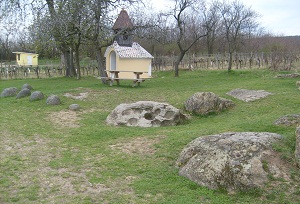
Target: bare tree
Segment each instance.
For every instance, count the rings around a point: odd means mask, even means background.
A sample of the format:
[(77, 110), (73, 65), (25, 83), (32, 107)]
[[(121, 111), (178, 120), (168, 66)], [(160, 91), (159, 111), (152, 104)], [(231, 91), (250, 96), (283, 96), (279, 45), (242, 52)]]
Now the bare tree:
[(204, 12), (203, 10), (204, 16), (204, 24), (207, 30), (206, 43), (207, 47), (207, 51), (209, 55), (213, 54), (214, 52), (214, 48), (215, 42), (218, 36), (218, 30), (220, 27), (220, 14), (218, 11), (218, 5), (213, 2), (208, 8), (204, 7)]
[(198, 0), (175, 0), (175, 6), (173, 10), (172, 16), (173, 16), (175, 20), (174, 31), (176, 31), (176, 41), (179, 51), (180, 51), (175, 62), (174, 68), (175, 70), (175, 77), (179, 77), (179, 65), (187, 51), (201, 38), (207, 35), (205, 28), (203, 28), (200, 16), (196, 11), (200, 11), (195, 7), (200, 5)]
[(219, 11), (221, 15), (222, 19), (222, 24), (225, 38), (227, 43), (229, 55), (228, 71), (232, 70), (233, 53), (237, 51), (240, 44), (245, 36), (249, 36), (249, 32), (251, 32), (256, 29), (258, 25), (256, 21), (259, 15), (249, 7), (248, 9), (245, 5), (238, 1), (234, 1), (230, 3), (223, 1), (222, 3), (218, 2)]

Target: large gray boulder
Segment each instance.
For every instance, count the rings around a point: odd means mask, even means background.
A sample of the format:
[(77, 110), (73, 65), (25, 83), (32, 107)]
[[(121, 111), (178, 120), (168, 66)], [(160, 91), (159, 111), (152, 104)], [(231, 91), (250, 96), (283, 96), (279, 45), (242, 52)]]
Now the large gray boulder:
[(187, 145), (181, 153), (176, 163), (179, 168), (179, 174), (195, 182), (200, 185), (205, 186), (211, 189), (216, 189), (220, 188), (228, 190), (229, 192), (244, 191), (255, 188), (263, 187), (268, 180), (269, 176), (274, 177), (288, 178), (286, 172), (282, 170), (279, 164), (280, 158), (272, 149), (272, 143), (281, 140), (282, 136), (278, 134), (265, 132), (230, 132), (221, 134), (201, 137), (197, 138)]
[(11, 87), (9, 88), (5, 88), (2, 92), (0, 96), (1, 97), (5, 98), (6, 97), (13, 97), (17, 95), (17, 93), (18, 89), (15, 87)]
[(187, 100), (185, 101), (184, 105), (186, 110), (197, 114), (206, 115), (210, 113), (217, 113), (234, 106), (234, 104), (231, 100), (218, 97), (217, 95), (211, 92), (197, 92)]
[(47, 98), (46, 103), (48, 105), (57, 105), (61, 104), (60, 98), (56, 95), (51, 95)]
[(22, 88), (22, 90), (17, 94), (16, 98), (18, 99), (29, 96), (31, 95), (31, 91), (27, 88)]
[(116, 126), (123, 125), (129, 126), (150, 127), (169, 126), (173, 126), (179, 124), (185, 119), (184, 115), (180, 111), (180, 110), (166, 103), (161, 103), (150, 101), (140, 101), (135, 103), (129, 104), (121, 104), (116, 107), (108, 116), (106, 120), (107, 124)]
[(296, 128), (296, 133), (295, 131), (296, 137), (296, 142), (295, 155), (295, 159), (298, 166), (299, 168), (300, 166), (300, 126)]

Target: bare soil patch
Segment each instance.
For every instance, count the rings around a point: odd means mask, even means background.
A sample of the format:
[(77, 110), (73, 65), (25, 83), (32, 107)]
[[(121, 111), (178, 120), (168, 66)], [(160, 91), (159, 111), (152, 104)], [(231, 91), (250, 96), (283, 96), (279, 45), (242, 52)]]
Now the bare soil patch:
[[(19, 200), (20, 203), (73, 203), (72, 200), (77, 196), (83, 198), (91, 198), (96, 203), (107, 203), (105, 199), (107, 193), (111, 193), (135, 197), (135, 193), (131, 185), (138, 177), (128, 175), (106, 183), (94, 183), (90, 182), (89, 174), (100, 176), (102, 171), (101, 167), (94, 166), (95, 158), (86, 155), (84, 168), (65, 167), (63, 168), (51, 168), (48, 163), (62, 157), (62, 148), (58, 145), (54, 145), (61, 142), (57, 139), (48, 139), (39, 135), (35, 135), (29, 138), (22, 135), (16, 135), (8, 131), (0, 131), (0, 164), (4, 165), (7, 161), (6, 168), (10, 170), (3, 173), (1, 177), (10, 180), (10, 185), (5, 190), (0, 188), (1, 192), (7, 192), (12, 199), (19, 194), (26, 194), (27, 190), (38, 186), (38, 193), (37, 191), (38, 202), (33, 202), (26, 199)], [(98, 160), (104, 157), (101, 155), (95, 159)], [(0, 195), (0, 202), (3, 202)]]
[(113, 149), (116, 149), (124, 153), (129, 154), (133, 154), (150, 155), (154, 154), (156, 151), (154, 145), (160, 142), (160, 140), (164, 138), (164, 136), (161, 136), (154, 138), (138, 137), (132, 140), (128, 141), (120, 142), (109, 146)]
[(69, 110), (62, 110), (62, 111), (50, 113), (49, 115), (49, 119), (53, 124), (55, 127), (62, 128), (66, 128), (64, 127), (71, 128), (76, 128), (80, 127), (79, 122), (80, 119), (77, 112)]
[(87, 110), (82, 111), (64, 110), (58, 111), (60, 112), (55, 112), (49, 113), (49, 119), (53, 125), (54, 126), (57, 128), (79, 128), (80, 126), (80, 122), (79, 124), (81, 117), (80, 119), (81, 114), (91, 113), (96, 111), (96, 109), (92, 108)]

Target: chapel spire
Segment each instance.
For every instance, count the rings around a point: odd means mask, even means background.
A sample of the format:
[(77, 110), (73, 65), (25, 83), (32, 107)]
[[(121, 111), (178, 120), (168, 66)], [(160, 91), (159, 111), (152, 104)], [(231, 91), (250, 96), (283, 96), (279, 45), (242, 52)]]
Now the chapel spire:
[(114, 40), (121, 46), (132, 46), (132, 36), (133, 24), (126, 10), (124, 9), (122, 9), (120, 13), (113, 26), (114, 34), (116, 35)]

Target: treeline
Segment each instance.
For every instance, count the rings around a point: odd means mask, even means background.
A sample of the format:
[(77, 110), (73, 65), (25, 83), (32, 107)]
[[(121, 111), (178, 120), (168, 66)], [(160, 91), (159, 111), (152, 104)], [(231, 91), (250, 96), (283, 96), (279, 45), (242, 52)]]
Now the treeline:
[[(42, 1), (34, 0), (28, 5), (27, 1), (11, 0), (5, 0), (0, 2), (0, 24), (1, 28), (0, 41), (0, 60), (14, 60), (13, 51), (22, 51), (38, 53), (40, 58), (62, 58), (66, 76), (81, 76), (80, 60), (87, 57), (97, 61), (98, 73), (102, 76), (106, 76), (104, 53), (107, 46), (111, 45), (116, 35), (130, 32), (134, 37), (135, 41), (139, 43), (158, 59), (162, 56), (170, 56), (174, 57), (172, 65), (175, 70), (175, 76), (178, 76), (178, 67), (190, 56), (206, 55), (210, 57), (216, 54), (228, 57), (226, 67), (229, 71), (236, 64), (235, 53), (300, 53), (300, 36), (275, 36), (264, 31), (258, 22), (260, 15), (255, 11), (238, 1), (219, 1), (207, 2), (196, 0), (178, 0), (170, 1), (170, 9), (160, 12), (154, 10), (148, 2), (127, 0), (94, 0), (90, 1), (80, 0), (57, 1), (51, 0)], [(124, 29), (117, 33), (112, 33), (112, 26), (122, 8), (126, 8), (135, 26), (133, 30)], [(24, 27), (20, 22), (26, 22)]]

